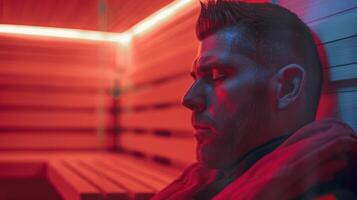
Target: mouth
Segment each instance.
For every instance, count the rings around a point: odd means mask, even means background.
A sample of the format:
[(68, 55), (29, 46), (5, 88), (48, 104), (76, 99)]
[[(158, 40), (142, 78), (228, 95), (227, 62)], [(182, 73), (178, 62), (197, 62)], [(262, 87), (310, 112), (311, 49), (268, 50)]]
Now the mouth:
[(194, 126), (193, 124), (194, 130), (195, 128), (194, 135), (196, 139), (200, 144), (207, 140), (210, 136), (211, 138), (212, 132), (212, 128), (209, 126), (205, 125), (201, 125), (195, 124)]
[(207, 125), (201, 124), (193, 124), (194, 129), (197, 130), (207, 130), (205, 129), (211, 130), (211, 127)]

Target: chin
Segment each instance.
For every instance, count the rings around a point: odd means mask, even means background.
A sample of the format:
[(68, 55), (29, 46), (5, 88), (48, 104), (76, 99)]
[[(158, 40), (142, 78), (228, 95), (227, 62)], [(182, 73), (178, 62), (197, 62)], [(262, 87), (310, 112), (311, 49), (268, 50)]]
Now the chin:
[(222, 170), (226, 169), (231, 165), (220, 161), (221, 160), (212, 160), (214, 159), (207, 160), (203, 159), (199, 159), (198, 162), (202, 165), (206, 167), (211, 169)]
[(217, 154), (218, 151), (213, 148), (211, 148), (206, 145), (203, 146), (199, 145), (198, 144), (197, 153), (197, 159), (200, 164), (209, 168), (216, 169), (223, 169), (230, 165), (225, 161), (223, 159), (224, 157), (220, 154), (219, 153)]
[(210, 160), (198, 159), (198, 162), (202, 165), (209, 168), (214, 169), (219, 169), (219, 166), (215, 165), (218, 163), (213, 162)]

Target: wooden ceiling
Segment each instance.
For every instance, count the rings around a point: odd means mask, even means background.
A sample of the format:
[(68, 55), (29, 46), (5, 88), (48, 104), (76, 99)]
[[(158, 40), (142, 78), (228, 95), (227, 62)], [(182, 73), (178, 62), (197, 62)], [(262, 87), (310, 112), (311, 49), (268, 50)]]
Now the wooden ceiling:
[(0, 0), (0, 24), (12, 24), (25, 25), (70, 28), (90, 30), (95, 30), (115, 32), (123, 32), (151, 14), (163, 7), (172, 2), (174, 0)]

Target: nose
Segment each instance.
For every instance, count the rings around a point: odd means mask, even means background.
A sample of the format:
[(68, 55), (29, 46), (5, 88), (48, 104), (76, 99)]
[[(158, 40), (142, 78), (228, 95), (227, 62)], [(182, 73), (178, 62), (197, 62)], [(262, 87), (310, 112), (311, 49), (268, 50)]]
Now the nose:
[(188, 90), (182, 99), (182, 105), (188, 108), (193, 111), (197, 112), (201, 112), (205, 110), (206, 109), (206, 105), (205, 98), (204, 89), (202, 85), (200, 85), (199, 80), (192, 84), (192, 85)]

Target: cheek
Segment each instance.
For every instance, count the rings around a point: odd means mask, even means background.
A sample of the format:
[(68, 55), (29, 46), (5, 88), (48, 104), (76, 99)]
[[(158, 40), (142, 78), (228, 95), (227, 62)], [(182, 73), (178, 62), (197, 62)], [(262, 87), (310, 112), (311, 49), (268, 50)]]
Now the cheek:
[(213, 92), (212, 95), (210, 105), (208, 110), (212, 117), (213, 116), (219, 116), (223, 114), (226, 116), (227, 115), (231, 116), (233, 111), (237, 108), (235, 107), (240, 103), (232, 99), (231, 91), (224, 87), (216, 87)]
[(231, 127), (231, 125), (234, 121), (234, 114), (233, 110), (235, 110), (235, 108), (230, 107), (230, 109), (227, 105), (227, 103), (223, 102), (219, 102), (219, 104), (216, 104), (208, 109), (209, 115), (211, 116), (212, 120), (214, 123), (214, 127), (215, 127), (218, 134), (224, 134), (221, 132), (225, 132), (224, 130), (229, 127)]
[(241, 81), (237, 81), (233, 80), (215, 88), (212, 92), (212, 97), (209, 99), (211, 100), (210, 105), (208, 109), (209, 114), (217, 121), (218, 125), (222, 123), (226, 124), (231, 123), (232, 119), (236, 117), (237, 113), (241, 113), (242, 108), (246, 107), (252, 100), (252, 92), (251, 85), (244, 83)]

